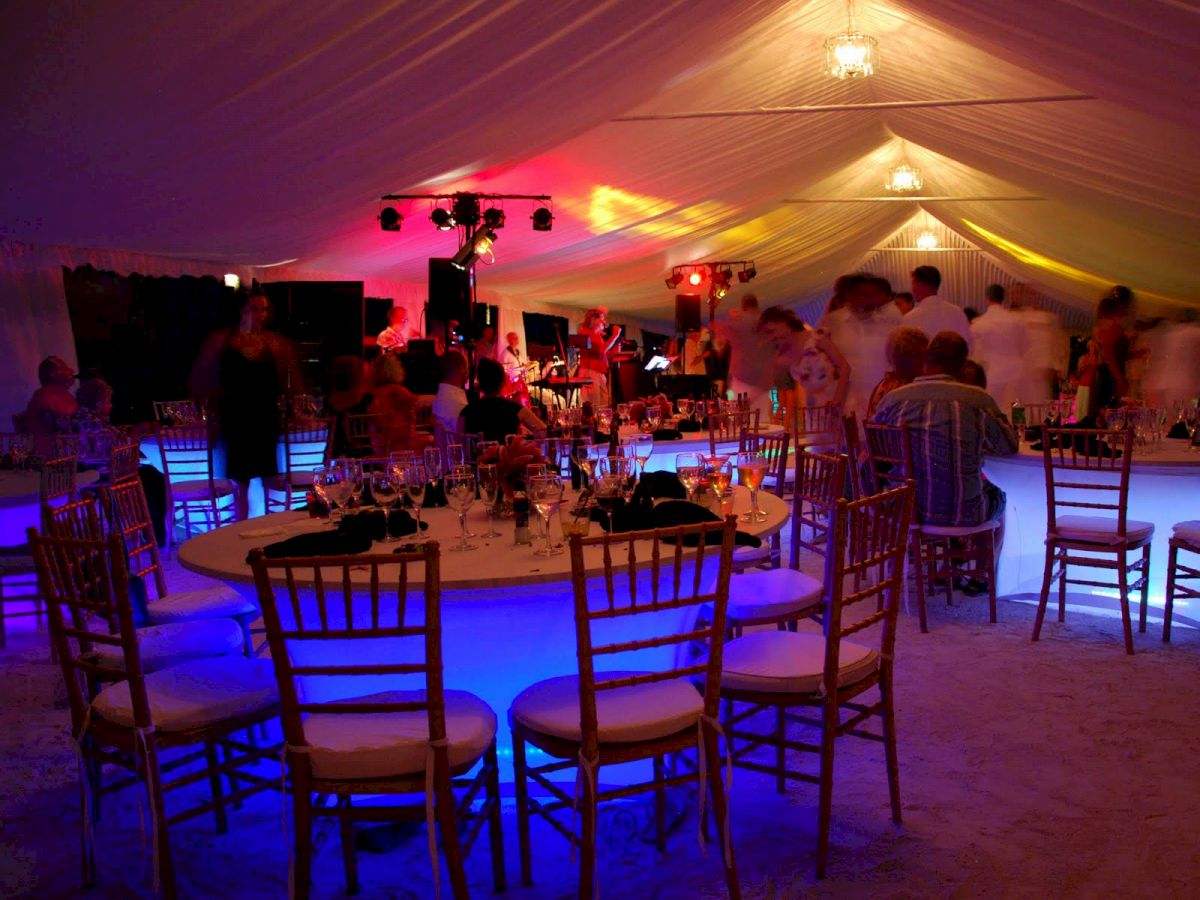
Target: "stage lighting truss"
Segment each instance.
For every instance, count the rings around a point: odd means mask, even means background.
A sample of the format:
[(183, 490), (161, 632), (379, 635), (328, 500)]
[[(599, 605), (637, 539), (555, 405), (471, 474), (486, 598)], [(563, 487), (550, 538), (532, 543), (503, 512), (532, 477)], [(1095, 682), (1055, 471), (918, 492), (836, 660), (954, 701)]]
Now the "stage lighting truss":
[(707, 282), (709, 286), (709, 299), (717, 303), (727, 295), (733, 282), (735, 266), (737, 268), (737, 281), (744, 285), (757, 276), (756, 264), (751, 260), (739, 260), (737, 261), (715, 261), (684, 264), (673, 267), (670, 276), (665, 279), (666, 286), (673, 290), (684, 284), (693, 288), (699, 288)]
[(482, 260), (486, 266), (494, 263), (495, 257), (492, 249), (497, 238), (496, 233), (489, 228), (485, 227), (474, 234), (459, 250), (451, 260), (451, 265), (462, 270), (468, 270), (478, 261)]

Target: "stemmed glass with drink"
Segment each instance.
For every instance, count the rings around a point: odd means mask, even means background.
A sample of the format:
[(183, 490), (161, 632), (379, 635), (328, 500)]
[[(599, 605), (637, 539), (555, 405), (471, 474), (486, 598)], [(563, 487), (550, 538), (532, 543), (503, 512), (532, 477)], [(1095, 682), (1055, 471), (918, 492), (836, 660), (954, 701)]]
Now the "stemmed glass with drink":
[(456, 469), (445, 477), (445, 492), (448, 505), (457, 513), (461, 531), (461, 538), (458, 544), (450, 548), (453, 551), (466, 551), (476, 549), (477, 545), (469, 544), (466, 523), (466, 512), (475, 501), (476, 487), (475, 475), (466, 466)]
[(703, 475), (704, 467), (704, 458), (700, 453), (692, 452), (676, 453), (675, 461), (677, 476), (687, 492), (687, 500), (694, 502), (695, 492)]
[(352, 485), (344, 468), (336, 465), (314, 472), (314, 489), (326, 502), (329, 506), (331, 511), (331, 523), (336, 526), (344, 515), (345, 507), (351, 496)]
[(421, 517), (421, 510), (425, 500), (428, 481), (428, 472), (423, 464), (414, 462), (405, 469), (405, 493), (416, 514), (416, 530), (413, 541), (421, 542), (426, 539), (422, 532)]
[(483, 538), (497, 538), (501, 536), (494, 526), (494, 508), (497, 500), (500, 487), (498, 469), (495, 464), (486, 463), (478, 465), (478, 482), (482, 500), (485, 504), (488, 526), (488, 530), (484, 533)]
[(599, 429), (606, 434), (610, 433), (613, 426), (613, 409), (606, 407), (596, 410), (596, 422)]
[(535, 551), (535, 555), (547, 557), (561, 553), (563, 549), (554, 547), (550, 531), (550, 519), (557, 511), (563, 499), (564, 487), (561, 477), (556, 474), (550, 474), (529, 479), (529, 498), (534, 509), (543, 521), (545, 543), (543, 547)]
[(751, 496), (751, 510), (743, 516), (744, 520), (750, 522), (759, 522), (767, 520), (767, 514), (758, 507), (758, 494), (767, 471), (768, 463), (765, 455), (759, 452), (746, 452), (738, 454), (738, 468), (740, 482), (750, 490)]
[(662, 413), (661, 408), (657, 402), (652, 402), (647, 405), (645, 414), (649, 427), (653, 430), (658, 430), (662, 421)]

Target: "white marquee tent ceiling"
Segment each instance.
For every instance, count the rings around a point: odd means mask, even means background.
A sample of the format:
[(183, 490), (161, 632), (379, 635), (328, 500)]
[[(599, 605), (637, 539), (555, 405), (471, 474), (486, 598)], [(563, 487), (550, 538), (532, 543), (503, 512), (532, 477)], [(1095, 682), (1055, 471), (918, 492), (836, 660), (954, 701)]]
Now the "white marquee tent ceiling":
[[(193, 3), (96, 0), (24, 5), (0, 34), (10, 126), (1, 148), (0, 235), (37, 244), (105, 248), (242, 265), (292, 261), (295, 269), (422, 283), (428, 257), (451, 255), (454, 237), (433, 230), (424, 201), (400, 207), (407, 217), (401, 234), (381, 233), (374, 219), (382, 192), (477, 191), (552, 194), (557, 218), (550, 234), (529, 230), (529, 203), (509, 203), (494, 267), (480, 271), (480, 285), (531, 300), (581, 305), (597, 302), (650, 316), (664, 316), (672, 299), (662, 280), (671, 265), (704, 258), (755, 258), (760, 296), (805, 299), (824, 290), (918, 212), (915, 203), (783, 203), (784, 198), (839, 199), (882, 196), (885, 170), (905, 155), (925, 173), (924, 194), (942, 196), (1038, 196), (1039, 202), (925, 202), (927, 213), (984, 249), (1008, 271), (1080, 305), (1091, 305), (1104, 284), (1128, 282), (1152, 301), (1200, 303), (1196, 248), (1200, 238), (1200, 112), (1194, 99), (1200, 58), (1200, 6), (1186, 0), (859, 0), (856, 23), (879, 40), (880, 72), (865, 81), (841, 82), (824, 76), (822, 42), (847, 24), (840, 0), (659, 0), (392, 2), (381, 0), (209, 0)], [(627, 122), (615, 117), (769, 106), (1034, 96), (1088, 94), (1083, 101)]]

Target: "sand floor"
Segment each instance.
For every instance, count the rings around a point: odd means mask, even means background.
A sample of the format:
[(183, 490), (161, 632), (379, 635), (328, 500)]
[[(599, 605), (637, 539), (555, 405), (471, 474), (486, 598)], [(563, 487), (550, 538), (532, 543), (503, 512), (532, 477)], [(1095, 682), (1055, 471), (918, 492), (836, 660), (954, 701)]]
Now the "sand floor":
[[(830, 867), (826, 880), (813, 879), (816, 787), (795, 784), (778, 796), (769, 777), (739, 770), (734, 775), (732, 832), (747, 897), (1197, 897), (1200, 885), (1200, 631), (1180, 626), (1166, 646), (1155, 615), (1131, 659), (1122, 652), (1119, 621), (1072, 610), (1065, 626), (1051, 623), (1039, 644), (1029, 642), (1034, 609), (1023, 603), (1001, 602), (999, 625), (986, 625), (986, 602), (980, 598), (931, 607), (932, 634), (920, 635), (914, 618), (902, 618), (897, 654), (898, 727), (904, 826), (890, 823), (882, 750), (877, 744), (850, 739), (838, 743)], [(69, 714), (53, 705), (61, 675), (48, 661), (45, 634), (17, 630), (0, 664), (0, 896), (49, 898), (79, 896), (77, 769), (67, 732)], [(626, 803), (602, 813), (600, 848), (601, 896), (609, 898), (684, 898), (724, 895), (717, 845), (704, 857), (697, 848), (695, 799), (680, 791), (671, 797), (672, 832), (665, 855), (654, 852), (646, 802)], [(260, 795), (232, 814), (228, 834), (215, 835), (210, 817), (191, 820), (171, 832), (183, 897), (286, 897), (288, 851), (279, 795)], [(122, 898), (152, 895), (135, 791), (107, 799), (98, 834), (100, 881), (87, 897)], [(535, 827), (534, 887), (519, 885), (515, 817), (510, 799), (503, 820), (510, 898), (559, 898), (573, 895), (577, 878), (566, 843), (547, 826)], [(360, 853), (362, 897), (432, 897), (434, 893), (424, 835), (417, 830), (386, 853)], [(331, 831), (316, 859), (314, 897), (344, 895), (338, 838)], [(473, 895), (492, 893), (486, 838), (467, 861)], [(195, 579), (171, 565), (173, 582), (180, 589)]]

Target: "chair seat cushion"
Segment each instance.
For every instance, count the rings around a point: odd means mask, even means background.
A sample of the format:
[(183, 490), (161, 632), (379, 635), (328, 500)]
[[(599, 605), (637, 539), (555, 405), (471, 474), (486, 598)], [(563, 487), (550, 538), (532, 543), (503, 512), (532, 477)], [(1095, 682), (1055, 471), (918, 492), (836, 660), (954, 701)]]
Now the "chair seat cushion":
[[(214, 494), (210, 492), (208, 479), (197, 479), (199, 480), (170, 481), (171, 496), (175, 502), (189, 502), (208, 498)], [(213, 489), (215, 496), (220, 497), (228, 496), (236, 491), (236, 484), (231, 480), (218, 478), (213, 480)]]
[[(763, 691), (785, 693), (814, 693), (819, 690), (824, 677), (826, 642), (823, 635), (806, 631), (762, 631), (749, 634), (726, 643), (723, 658), (722, 687), (736, 690)], [(849, 686), (876, 671), (879, 661), (879, 652), (871, 648), (843, 640), (839, 649), (839, 684)]]
[[(697, 723), (703, 712), (703, 698), (693, 684), (677, 679), (667, 681), (596, 691), (596, 703), (599, 741), (604, 744), (646, 741), (670, 735)], [(509, 716), (525, 727), (542, 734), (570, 741), (581, 741), (579, 678), (575, 675), (556, 677), (539, 682), (522, 691), (513, 701)], [(595, 674), (597, 682), (639, 673), (615, 671)]]
[[(427, 711), (420, 711), (368, 714), (311, 714), (303, 721), (313, 774), (319, 778), (338, 779), (383, 778), (415, 774), (425, 771), (429, 735)], [(466, 691), (446, 690), (445, 695), (445, 714), (449, 761), (453, 768), (471, 765), (485, 753), (496, 735), (497, 716), (483, 700)], [(390, 691), (357, 698), (347, 702), (411, 702), (424, 700), (424, 691)]]
[(0, 546), (0, 571), (7, 570), (31, 570), (34, 565), (31, 547), (28, 543), (17, 545)]
[(748, 545), (736, 545), (733, 552), (732, 561), (734, 566), (751, 565), (770, 561), (771, 547), (767, 542), (756, 547)]
[(953, 526), (919, 525), (921, 534), (930, 537), (966, 537), (998, 529), (1001, 523), (997, 518), (974, 526)]
[(148, 608), (149, 625), (174, 623), (199, 619), (258, 617), (258, 608), (231, 587), (224, 585), (188, 591), (173, 592), (149, 603)]
[(823, 581), (793, 569), (782, 568), (758, 571), (738, 575), (730, 579), (728, 617), (732, 620), (746, 621), (778, 617), (810, 607), (820, 602), (823, 591)]
[[(193, 660), (227, 656), (239, 656), (244, 652), (241, 628), (232, 619), (209, 619), (152, 626), (138, 629), (137, 633), (139, 653), (143, 672), (153, 672), (168, 666)], [(93, 647), (95, 662), (105, 666), (124, 668), (123, 654), (119, 646), (96, 643)]]
[[(158, 731), (175, 732), (198, 728), (267, 710), (278, 704), (278, 691), (272, 661), (240, 657), (196, 660), (165, 668), (144, 676), (153, 724)], [(134, 719), (128, 681), (106, 686), (93, 701), (93, 713), (116, 724), (133, 727)]]
[(1173, 528), (1173, 537), (1182, 539), (1194, 546), (1200, 546), (1200, 520), (1190, 520), (1175, 524)]
[[(1115, 518), (1070, 515), (1057, 517), (1054, 535), (1061, 539), (1106, 544), (1116, 543), (1118, 523)], [(1154, 523), (1132, 520), (1126, 520), (1126, 540), (1131, 543), (1141, 543), (1153, 536)]]

